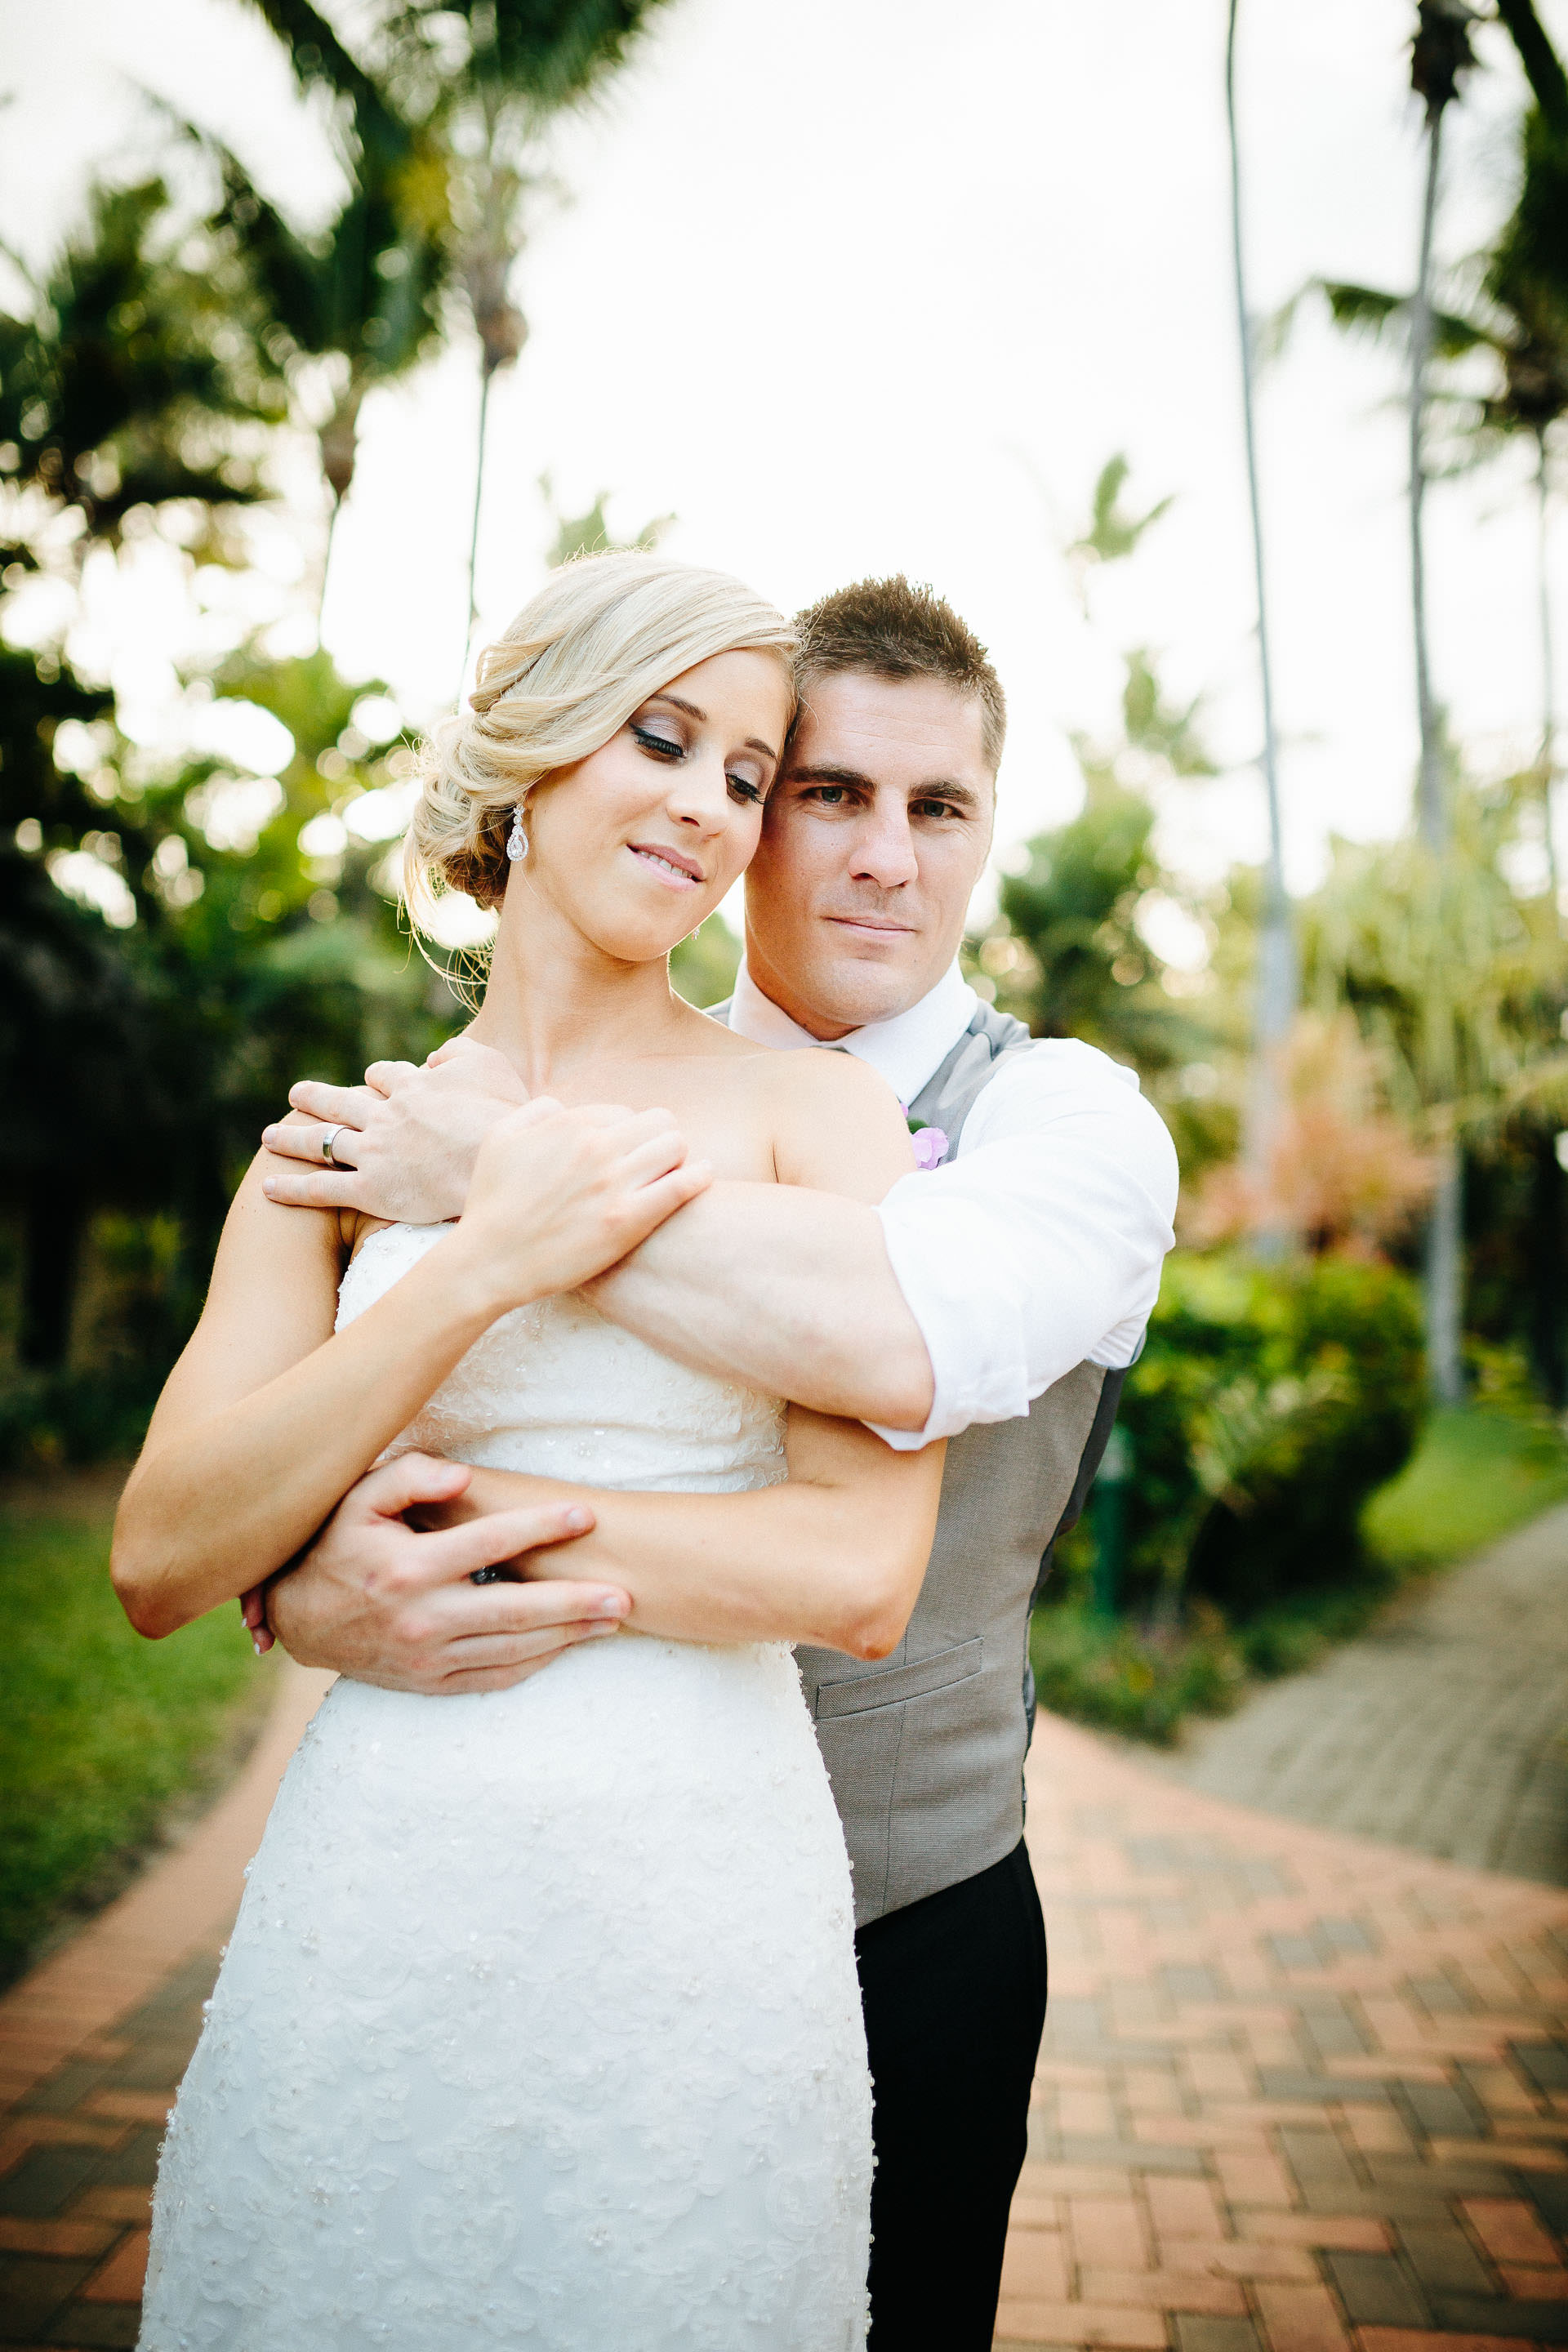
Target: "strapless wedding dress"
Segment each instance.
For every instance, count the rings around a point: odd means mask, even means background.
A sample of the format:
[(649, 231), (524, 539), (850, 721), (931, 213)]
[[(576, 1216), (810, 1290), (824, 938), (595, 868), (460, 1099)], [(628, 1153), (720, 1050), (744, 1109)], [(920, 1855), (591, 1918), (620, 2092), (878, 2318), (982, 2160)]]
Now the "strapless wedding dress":
[[(582, 1644), (512, 1691), (439, 1699), (336, 1683), (293, 1759), (270, 1819), (162, 2156), (142, 2352), (836, 2352), (864, 2344), (870, 2172), (870, 2095), (853, 1955), (850, 1882), (841, 1831), (788, 1648), (700, 1646), (622, 1633)], [(505, 1316), (467, 1356), (399, 1442), (470, 1462), (626, 1489), (733, 1492), (783, 1477), (780, 1406), (658, 1356), (570, 1296)], [(388, 1227), (369, 1239), (343, 1280), (339, 1324), (364, 1309), (440, 1237), (440, 1228)]]

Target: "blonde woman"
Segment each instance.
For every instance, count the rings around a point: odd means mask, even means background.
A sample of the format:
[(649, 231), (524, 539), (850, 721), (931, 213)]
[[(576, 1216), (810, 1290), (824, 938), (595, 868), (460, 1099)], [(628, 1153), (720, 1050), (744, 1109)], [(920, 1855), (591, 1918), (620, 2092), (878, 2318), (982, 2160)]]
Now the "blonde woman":
[(472, 2352), (477, 2346), (833, 2352), (864, 2342), (871, 2124), (842, 1834), (787, 1646), (795, 1638), (879, 1655), (895, 1643), (918, 1592), (933, 1527), (942, 1449), (895, 1454), (872, 1436), (684, 1368), (606, 1324), (574, 1292), (717, 1175), (803, 1184), (876, 1201), (913, 1161), (900, 1108), (874, 1074), (842, 1055), (767, 1054), (687, 1008), (668, 986), (667, 952), (714, 908), (750, 858), (793, 710), (787, 625), (739, 583), (650, 557), (602, 556), (558, 572), (482, 660), (470, 709), (431, 747), (408, 852), (410, 899), (457, 885), (500, 912), (477, 1039), (510, 1057), (531, 1097), (485, 1144), (461, 1220), (424, 1229), (275, 1207), (253, 1167), (230, 1213), (202, 1323), (164, 1391), (120, 1513), (114, 1576), (132, 1621), (156, 1637), (279, 1570), (378, 1459), (413, 1450), (538, 1477), (526, 1506), (438, 1535), (475, 1570), (629, 1513), (659, 1536), (626, 1620), (605, 1616), (545, 1674), (500, 1691), (437, 1699), (339, 1681), (295, 1757), (272, 1815), (163, 2156), (142, 2344), (147, 2352)]

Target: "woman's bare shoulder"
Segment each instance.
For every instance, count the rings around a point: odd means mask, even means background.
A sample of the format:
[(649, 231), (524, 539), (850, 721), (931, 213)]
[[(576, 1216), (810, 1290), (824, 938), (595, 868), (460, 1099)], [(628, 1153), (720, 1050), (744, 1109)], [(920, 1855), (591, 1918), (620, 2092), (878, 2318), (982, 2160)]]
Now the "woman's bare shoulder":
[(776, 1055), (768, 1074), (775, 1166), (780, 1181), (876, 1201), (915, 1163), (905, 1115), (892, 1087), (869, 1066), (848, 1054), (819, 1049), (804, 1049)]

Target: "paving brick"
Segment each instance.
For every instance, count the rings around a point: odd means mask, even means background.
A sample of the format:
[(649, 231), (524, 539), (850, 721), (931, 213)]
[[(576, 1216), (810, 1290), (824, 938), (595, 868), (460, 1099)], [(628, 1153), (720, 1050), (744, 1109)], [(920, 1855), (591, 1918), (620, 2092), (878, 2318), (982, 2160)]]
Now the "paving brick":
[(1568, 2268), (1543, 2269), (1505, 2264), (1500, 2267), (1500, 2274), (1506, 2292), (1514, 2297), (1568, 2301)]
[(1362, 2215), (1257, 2212), (1241, 2217), (1242, 2235), (1263, 2242), (1314, 2248), (1342, 2248), (1352, 2251), (1376, 2252), (1388, 2252), (1392, 2239), (1388, 2225), (1383, 2219)]
[(1272, 2352), (1344, 2352), (1348, 2339), (1334, 2300), (1325, 2286), (1260, 2284), (1255, 2291), (1265, 2338)]
[(1445, 2295), (1433, 2297), (1433, 2316), (1438, 2327), (1456, 2332), (1500, 2335), (1512, 2332), (1537, 2345), (1568, 2344), (1568, 2301), (1538, 2302), (1517, 2299)]
[(131, 2231), (108, 2260), (79, 2290), (83, 2301), (104, 2303), (138, 2303), (142, 2296), (148, 2256), (149, 2232), (143, 2229)]
[(1122, 2272), (1085, 2268), (1081, 2277), (1081, 2294), (1089, 2304), (1131, 2305), (1156, 2311), (1197, 2313), (1216, 2316), (1246, 2317), (1247, 2305), (1242, 2287), (1235, 2281), (1208, 2273)]
[(1334, 2251), (1325, 2254), (1327, 2270), (1352, 2321), (1359, 2326), (1371, 2325), (1420, 2326), (1427, 2323), (1429, 2315), (1423, 2298), (1394, 2256)]
[(18, 2341), (43, 2334), (55, 2315), (87, 2274), (88, 2263), (23, 2256), (0, 2257), (0, 2340)]
[(1297, 2202), (1294, 2188), (1279, 2160), (1273, 2157), (1243, 2156), (1221, 2149), (1216, 2154), (1215, 2161), (1225, 2198), (1235, 2208), (1266, 2207), (1290, 2208)]
[(1399, 2241), (1414, 2274), (1428, 2294), (1444, 2293), (1487, 2294), (1492, 2287), (1487, 2271), (1464, 2231), (1454, 2221), (1424, 2224), (1405, 2223), (1398, 2231)]
[(77, 2302), (69, 2305), (55, 2324), (50, 2339), (55, 2343), (72, 2347), (72, 2352), (132, 2352), (140, 2331), (140, 2307), (138, 2304), (92, 2305)]
[(1044, 2302), (1065, 2302), (1069, 2296), (1068, 2263), (1061, 2233), (1015, 2227), (1009, 2229), (1005, 2256), (1001, 2293), (1006, 2300), (1025, 2299)]
[(68, 2145), (35, 2147), (0, 2181), (0, 2213), (20, 2219), (40, 2219), (58, 2215), (71, 2196), (99, 2179), (106, 2158), (100, 2148)]
[(1173, 2322), (1178, 2352), (1259, 2352), (1257, 2331), (1250, 2320), (1176, 2314)]
[(1532, 2352), (1526, 2339), (1470, 2336), (1450, 2333), (1369, 2326), (1357, 2331), (1362, 2352)]
[(1117, 2199), (1068, 2199), (1068, 2225), (1074, 2252), (1079, 2263), (1121, 2271), (1148, 2267), (1151, 2251), (1139, 2206), (1131, 2197)]
[(1145, 2199), (1155, 2232), (1160, 2238), (1177, 2238), (1186, 2241), (1220, 2240), (1225, 2234), (1213, 2188), (1208, 2182), (1152, 2177), (1145, 2184)]
[(1322, 2190), (1352, 2192), (1360, 2186), (1357, 2174), (1336, 2137), (1331, 2131), (1285, 2128), (1278, 2134), (1282, 2155), (1301, 2187)]
[(91, 2260), (103, 2253), (120, 2232), (116, 2224), (106, 2221), (24, 2221), (0, 2217), (0, 2252)]
[(1469, 2199), (1465, 2201), (1463, 2210), (1480, 2242), (1494, 2260), (1549, 2265), (1556, 2261), (1556, 2249), (1531, 2209), (1521, 2200)]
[(1511, 2053), (1517, 2064), (1536, 2088), (1543, 2092), (1568, 2091), (1568, 2046), (1559, 2042), (1516, 2042), (1511, 2046)]
[(1430, 2136), (1441, 2135), (1451, 2137), (1481, 2137), (1488, 2128), (1484, 2111), (1454, 2086), (1403, 2079), (1397, 2087), (1401, 2102), (1409, 2109), (1421, 2129)]
[(1201, 2273), (1242, 2279), (1261, 2278), (1311, 2281), (1319, 2275), (1311, 2252), (1291, 2243), (1270, 2243), (1254, 2240), (1223, 2241), (1188, 2240), (1161, 2236), (1158, 2242), (1158, 2268), (1189, 2275)]
[(1079, 2302), (1058, 2303), (1005, 2298), (997, 2310), (996, 2339), (1003, 2343), (1028, 2342), (1052, 2346), (1125, 2347), (1125, 2352), (1165, 2352), (1167, 2335), (1163, 2315), (1129, 2306), (1091, 2306)]

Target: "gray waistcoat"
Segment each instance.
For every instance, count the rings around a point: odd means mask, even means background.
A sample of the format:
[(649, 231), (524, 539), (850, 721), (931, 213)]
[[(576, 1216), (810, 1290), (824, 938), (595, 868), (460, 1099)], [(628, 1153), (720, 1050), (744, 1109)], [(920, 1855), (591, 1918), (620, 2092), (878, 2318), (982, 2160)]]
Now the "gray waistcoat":
[[(1026, 1417), (973, 1427), (949, 1443), (937, 1531), (921, 1594), (899, 1648), (872, 1664), (827, 1649), (799, 1649), (797, 1661), (842, 1819), (854, 1874), (858, 1926), (987, 1869), (1017, 1845), (1023, 1824), (1022, 1770), (1032, 1727), (1033, 1692), (1027, 1662), (1028, 1617), (1056, 1537), (1077, 1517), (1109, 1436), (1123, 1377), (1084, 1361), (1037, 1398)], [(982, 1005), (967, 1031), (910, 1106), (914, 1116), (944, 1130), (955, 1149), (965, 1117), (1006, 1055), (1029, 1042), (1023, 1024)]]

